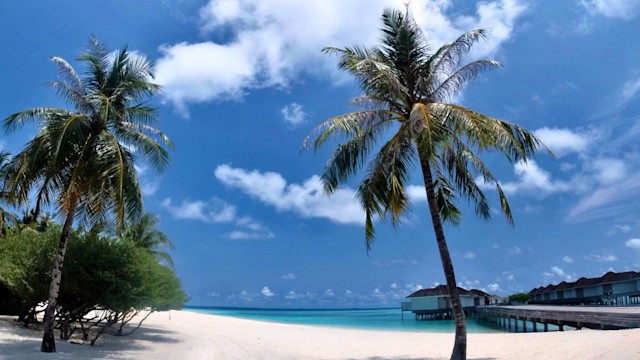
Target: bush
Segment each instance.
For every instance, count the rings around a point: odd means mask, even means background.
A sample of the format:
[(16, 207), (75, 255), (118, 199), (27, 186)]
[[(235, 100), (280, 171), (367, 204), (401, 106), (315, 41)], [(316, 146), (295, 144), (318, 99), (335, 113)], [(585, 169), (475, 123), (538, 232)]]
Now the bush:
[[(120, 321), (120, 331), (141, 310), (159, 311), (182, 308), (187, 298), (174, 271), (157, 262), (149, 252), (128, 242), (75, 230), (69, 240), (57, 307), (58, 321), (57, 327), (61, 329), (63, 338), (68, 339), (80, 325), (85, 339), (88, 335), (82, 322), (86, 322), (85, 316), (95, 310), (100, 310), (100, 314), (89, 326), (101, 325), (108, 328)], [(55, 227), (43, 233), (27, 231), (11, 236), (0, 242), (0, 281), (20, 302), (20, 319), (27, 321), (34, 320), (34, 310), (37, 304), (46, 301), (50, 277), (51, 264), (60, 234), (60, 227)]]
[(514, 293), (516, 294), (509, 295), (509, 302), (512, 303), (520, 303), (524, 304), (528, 302), (529, 298), (529, 294), (527, 293)]

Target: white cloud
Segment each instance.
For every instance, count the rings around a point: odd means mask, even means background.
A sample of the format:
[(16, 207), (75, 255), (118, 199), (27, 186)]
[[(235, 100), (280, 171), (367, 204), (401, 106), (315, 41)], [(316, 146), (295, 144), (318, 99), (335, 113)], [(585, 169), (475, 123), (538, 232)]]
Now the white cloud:
[(302, 185), (296, 184), (287, 184), (286, 180), (278, 173), (270, 172), (261, 173), (257, 171), (249, 171), (242, 169), (233, 168), (227, 165), (221, 165), (216, 168), (215, 173), (216, 178), (226, 185), (240, 190), (249, 195), (258, 199), (264, 203), (274, 207), (280, 211), (292, 211), (306, 218), (325, 218), (340, 224), (364, 224), (364, 213), (355, 198), (355, 191), (348, 188), (342, 188), (338, 190), (329, 197), (324, 194), (322, 185), (319, 176), (314, 176), (307, 180)]
[(233, 240), (249, 240), (273, 238), (275, 235), (266, 227), (249, 216), (238, 218), (237, 215), (236, 207), (217, 198), (212, 199), (211, 202), (183, 200), (181, 204), (174, 206), (171, 198), (166, 198), (161, 202), (161, 206), (167, 210), (175, 219), (193, 220), (200, 221), (207, 223), (229, 223), (234, 222), (237, 228), (227, 234), (227, 237)]
[(272, 297), (276, 295), (266, 286), (265, 285), (261, 291), (261, 294), (266, 297)]
[[(551, 175), (546, 171), (539, 167), (535, 161), (531, 160), (527, 162), (519, 161), (514, 165), (515, 176), (519, 179), (515, 182), (507, 182), (500, 184), (506, 194), (512, 194), (524, 192), (538, 197), (542, 197), (559, 192), (565, 192), (572, 189), (572, 185), (563, 181), (555, 181), (551, 179)], [(484, 187), (488, 187), (485, 183)]]
[(521, 248), (516, 246), (517, 247), (509, 248), (506, 250), (509, 254), (513, 255), (517, 255), (522, 253), (523, 252)]
[(141, 190), (143, 195), (148, 196), (154, 195), (159, 189), (161, 184), (157, 181), (150, 181), (152, 182), (142, 180), (141, 178), (140, 183)]
[(300, 294), (293, 291), (289, 291), (284, 297), (285, 297), (285, 299), (291, 300), (300, 299), (305, 297), (305, 294)]
[(511, 281), (515, 279), (515, 276), (511, 273), (507, 271), (506, 271), (504, 272), (503, 273), (503, 274), (507, 280)]
[(500, 285), (497, 283), (492, 283), (487, 285), (487, 289), (492, 292), (496, 292), (501, 290)]
[(353, 295), (352, 291), (348, 289), (347, 288), (344, 292), (345, 296), (349, 297)]
[(392, 283), (390, 286), (390, 288), (394, 289), (398, 289), (399, 287), (400, 286), (396, 283)]
[(302, 105), (294, 102), (284, 107), (281, 111), (283, 117), (286, 122), (294, 126), (296, 126), (304, 122), (305, 122), (307, 115), (304, 110)]
[(610, 262), (614, 262), (618, 260), (619, 259), (615, 256), (610, 254), (608, 255), (588, 254), (590, 255), (582, 255), (585, 260), (598, 262), (599, 263)]
[(595, 170), (595, 177), (597, 181), (603, 184), (609, 184), (616, 183), (626, 178), (627, 174), (627, 167), (624, 161), (622, 160), (610, 158), (598, 158), (591, 163), (591, 167)]
[(627, 81), (623, 86), (621, 93), (623, 102), (625, 102), (629, 100), (635, 96), (638, 92), (640, 89), (640, 76), (635, 77), (637, 78), (633, 78)]
[(534, 131), (534, 135), (542, 141), (547, 146), (552, 150), (558, 158), (571, 153), (581, 153), (585, 151), (589, 143), (589, 136), (584, 134), (577, 133), (569, 129), (563, 128), (552, 128), (544, 127)]
[(640, 209), (640, 204), (637, 202), (640, 197), (640, 173), (630, 175), (624, 180), (608, 186), (595, 189), (579, 201), (569, 212), (567, 219), (568, 222), (576, 223), (611, 217), (618, 217), (636, 212)]
[(463, 259), (475, 259), (476, 257), (476, 253), (474, 252), (467, 252), (463, 255)]
[(627, 225), (614, 225), (614, 229), (618, 230), (619, 231), (626, 234), (627, 233), (630, 231), (631, 231), (631, 226)]
[(580, 2), (587, 10), (587, 11), (593, 15), (604, 15), (605, 17), (618, 18), (629, 20), (640, 14), (640, 1), (636, 0), (580, 0)]
[(640, 239), (636, 238), (634, 238), (625, 242), (625, 246), (631, 248), (635, 249), (640, 250)]
[(329, 288), (330, 289), (326, 289), (323, 294), (324, 297), (335, 297), (335, 293), (334, 290)]
[[(302, 73), (318, 74), (323, 73), (335, 74), (334, 60), (319, 52), (324, 46), (350, 47), (353, 43), (375, 44), (378, 37), (379, 18), (385, 7), (403, 8), (404, 0), (346, 1), (334, 0), (304, 2), (292, 0), (212, 0), (200, 10), (202, 36), (226, 40), (216, 42), (211, 40), (198, 43), (186, 43), (166, 44), (160, 47), (161, 57), (157, 62), (157, 82), (163, 86), (165, 100), (175, 105), (182, 114), (188, 116), (187, 104), (218, 100), (239, 99), (250, 90), (267, 87), (286, 87)], [(489, 56), (495, 53), (503, 43), (511, 38), (515, 21), (528, 8), (522, 0), (497, 0), (478, 3), (474, 15), (451, 15), (447, 12), (452, 6), (452, 0), (432, 0), (412, 4), (413, 14), (418, 24), (422, 26), (428, 40), (436, 47), (453, 40), (465, 31), (475, 28), (489, 28), (492, 36), (478, 44), (475, 54), (479, 56)]]
[(282, 278), (286, 280), (295, 280), (296, 278), (296, 276), (292, 273), (288, 273), (282, 276)]
[(572, 263), (574, 262), (573, 258), (572, 258), (568, 256), (564, 256), (562, 259), (563, 262), (568, 263)]
[(557, 266), (553, 266), (552, 268), (551, 266), (551, 272), (544, 272), (543, 275), (546, 278), (551, 278), (558, 277), (564, 280), (565, 281), (570, 281), (573, 279), (573, 275), (567, 274), (564, 270)]
[(161, 206), (167, 210), (174, 218), (179, 219), (197, 220), (209, 223), (216, 223), (233, 221), (236, 215), (236, 210), (235, 206), (229, 204), (219, 199), (213, 199), (209, 204), (202, 201), (195, 201), (191, 202), (187, 200), (183, 200), (181, 204), (177, 206), (172, 205), (172, 201), (171, 198), (167, 198), (162, 201)]

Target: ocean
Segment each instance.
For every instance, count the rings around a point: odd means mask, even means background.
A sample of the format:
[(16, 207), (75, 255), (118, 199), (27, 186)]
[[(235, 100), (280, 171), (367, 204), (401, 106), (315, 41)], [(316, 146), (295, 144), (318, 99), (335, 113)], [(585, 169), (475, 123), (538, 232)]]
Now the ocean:
[[(320, 326), (350, 328), (380, 330), (419, 332), (455, 332), (455, 326), (453, 320), (416, 320), (411, 312), (405, 312), (403, 316), (399, 308), (388, 309), (266, 309), (244, 308), (229, 308), (188, 306), (183, 310), (207, 314), (236, 317), (240, 318), (272, 322)], [(467, 331), (474, 333), (490, 333), (501, 332), (499, 328), (483, 323), (477, 322), (473, 319), (467, 319)]]

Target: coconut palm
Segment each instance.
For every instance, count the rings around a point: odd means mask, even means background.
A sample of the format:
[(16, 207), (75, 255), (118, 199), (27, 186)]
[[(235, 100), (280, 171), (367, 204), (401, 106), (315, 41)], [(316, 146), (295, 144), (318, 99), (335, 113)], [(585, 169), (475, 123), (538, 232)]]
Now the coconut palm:
[(303, 144), (303, 148), (312, 147), (316, 150), (333, 137), (343, 141), (332, 154), (321, 176), (325, 191), (330, 194), (354, 175), (366, 164), (366, 173), (357, 190), (357, 196), (365, 212), (366, 247), (368, 251), (374, 238), (374, 220), (390, 217), (393, 226), (400, 225), (404, 214), (411, 208), (405, 185), (411, 180), (411, 167), (419, 164), (426, 193), (430, 215), (451, 301), (456, 326), (455, 341), (451, 359), (466, 359), (466, 329), (464, 313), (457, 290), (454, 269), (444, 234), (443, 223), (459, 224), (462, 215), (457, 203), (460, 198), (469, 200), (475, 207), (476, 214), (484, 218), (490, 218), (490, 205), (477, 179), (495, 185), (502, 211), (511, 225), (513, 220), (507, 200), (499, 184), (477, 154), (496, 149), (513, 162), (530, 158), (542, 144), (529, 131), (511, 123), (496, 119), (448, 102), (463, 86), (485, 70), (499, 66), (495, 60), (480, 60), (463, 64), (464, 57), (476, 42), (485, 36), (485, 30), (473, 30), (433, 52), (408, 11), (385, 10), (382, 16), (381, 44), (376, 47), (325, 48), (323, 52), (338, 56), (339, 67), (355, 77), (365, 95), (353, 100), (360, 110), (329, 119), (317, 126)]
[(159, 86), (151, 82), (153, 78), (152, 65), (146, 57), (131, 53), (125, 48), (113, 53), (93, 38), (88, 49), (80, 56), (79, 61), (86, 65), (84, 76), (80, 77), (68, 62), (58, 57), (51, 58), (58, 68), (60, 79), (50, 84), (72, 106), (72, 110), (49, 107), (39, 107), (15, 113), (4, 120), (5, 130), (12, 131), (28, 122), (36, 122), (40, 127), (39, 133), (10, 162), (6, 188), (23, 204), (32, 191), (36, 196), (33, 217), (37, 218), (43, 206), (54, 204), (64, 220), (59, 246), (55, 255), (45, 317), (45, 329), (41, 350), (45, 352), (55, 352), (54, 333), (54, 317), (67, 242), (76, 218), (89, 225), (103, 222), (112, 217), (117, 229), (121, 229), (126, 218), (134, 217), (142, 212), (142, 197), (134, 164), (137, 156), (142, 155), (155, 169), (162, 170), (168, 162), (168, 150), (173, 145), (166, 136), (153, 126), (159, 121), (155, 110), (143, 102), (159, 90)]
[(10, 160), (10, 153), (4, 151), (0, 151), (0, 235), (6, 235), (9, 227), (14, 224), (18, 222), (17, 216), (12, 212), (4, 208), (2, 205), (8, 203), (10, 196), (10, 194), (4, 190), (4, 180), (6, 176), (9, 162)]
[(121, 237), (126, 241), (130, 242), (136, 246), (141, 248), (150, 253), (157, 261), (165, 263), (173, 267), (173, 261), (170, 255), (161, 248), (174, 249), (174, 245), (168, 237), (157, 228), (158, 222), (158, 217), (150, 213), (146, 213), (141, 216), (126, 223)]

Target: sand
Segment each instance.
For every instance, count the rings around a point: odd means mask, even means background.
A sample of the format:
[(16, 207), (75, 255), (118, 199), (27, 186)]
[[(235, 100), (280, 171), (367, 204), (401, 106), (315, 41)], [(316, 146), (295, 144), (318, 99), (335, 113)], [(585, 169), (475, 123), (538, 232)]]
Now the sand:
[[(58, 352), (54, 354), (44, 354), (39, 352), (41, 332), (15, 325), (7, 317), (0, 321), (0, 360), (24, 359), (172, 359), (185, 360), (200, 359), (275, 360), (282, 359), (389, 360), (448, 359), (453, 343), (453, 334), (358, 330), (271, 323), (194, 313), (185, 311), (172, 311), (152, 314), (135, 335), (126, 338), (110, 336), (102, 337), (94, 347), (57, 341)], [(516, 333), (468, 334), (468, 359), (482, 360), (497, 359), (610, 359), (615, 360), (640, 359), (640, 329), (610, 331), (587, 330), (543, 333)]]

